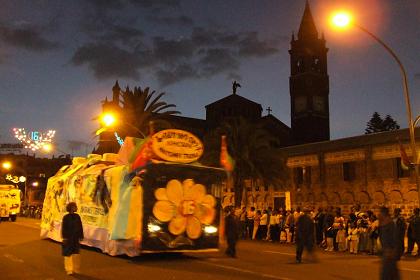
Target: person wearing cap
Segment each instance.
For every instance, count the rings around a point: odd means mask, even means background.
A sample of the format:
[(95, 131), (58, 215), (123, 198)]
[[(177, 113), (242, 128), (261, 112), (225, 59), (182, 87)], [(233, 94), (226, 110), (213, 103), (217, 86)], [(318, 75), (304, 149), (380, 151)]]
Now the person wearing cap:
[(305, 247), (309, 254), (311, 254), (313, 259), (316, 257), (313, 255), (314, 239), (314, 222), (310, 215), (310, 209), (306, 207), (303, 210), (303, 214), (299, 216), (296, 222), (296, 262), (301, 264), (302, 260), (302, 255)]
[(225, 252), (225, 254), (233, 258), (236, 258), (236, 245), (239, 235), (237, 221), (234, 215), (234, 211), (233, 207), (228, 206), (224, 208), (225, 216), (225, 232), (227, 244), (227, 248)]

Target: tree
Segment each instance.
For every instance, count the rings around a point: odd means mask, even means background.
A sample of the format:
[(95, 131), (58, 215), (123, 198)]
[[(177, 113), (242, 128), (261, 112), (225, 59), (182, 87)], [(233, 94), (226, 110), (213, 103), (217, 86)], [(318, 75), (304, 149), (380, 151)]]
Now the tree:
[(150, 91), (149, 87), (147, 87), (143, 90), (139, 87), (135, 87), (133, 91), (132, 91), (127, 88), (125, 92), (123, 92), (122, 97), (124, 97), (120, 101), (123, 105), (122, 114), (126, 122), (132, 125), (123, 125), (128, 135), (141, 136), (139, 130), (143, 135), (147, 135), (150, 121), (159, 122), (160, 117), (170, 115), (181, 113), (178, 111), (168, 109), (177, 107), (175, 105), (166, 103), (160, 99), (166, 94), (163, 92), (156, 95), (156, 91)]
[(394, 119), (388, 114), (383, 121), (383, 127), (385, 131), (387, 131), (396, 130), (400, 128), (400, 127)]
[(259, 125), (245, 120), (240, 117), (234, 118), (224, 122), (213, 134), (208, 135), (205, 139), (205, 151), (207, 151), (202, 160), (204, 164), (214, 166), (220, 166), (219, 160), (221, 135), (226, 135), (227, 139), (228, 151), (235, 161), (235, 168), (232, 173), (235, 196), (235, 206), (241, 206), (245, 183), (248, 179), (261, 181), (264, 185), (279, 184), (283, 182), (287, 173), (285, 170), (285, 159), (278, 149), (273, 148), (271, 144), (275, 142), (275, 138)]
[(390, 115), (386, 115), (385, 119), (382, 119), (379, 113), (378, 112), (374, 112), (371, 118), (367, 124), (367, 126), (365, 130), (365, 134), (377, 133), (378, 132), (389, 131), (399, 129), (400, 127), (397, 123)]

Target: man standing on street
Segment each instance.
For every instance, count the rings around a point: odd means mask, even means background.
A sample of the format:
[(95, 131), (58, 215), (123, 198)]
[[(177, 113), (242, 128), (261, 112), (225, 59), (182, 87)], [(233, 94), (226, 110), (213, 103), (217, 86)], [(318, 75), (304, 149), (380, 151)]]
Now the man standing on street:
[(314, 241), (314, 224), (313, 220), (309, 214), (311, 209), (305, 207), (303, 211), (303, 215), (300, 215), (297, 220), (295, 225), (296, 227), (296, 262), (301, 264), (302, 260), (302, 255), (305, 247), (307, 251), (312, 257), (313, 261), (315, 261), (315, 257), (313, 253)]
[(398, 253), (397, 247), (399, 246), (397, 240), (397, 231), (396, 226), (389, 214), (389, 209), (385, 207), (381, 207), (379, 215), (379, 233), (380, 241), (382, 245), (382, 264), (380, 276), (381, 280), (400, 280), (399, 272), (397, 267)]
[(225, 232), (227, 243), (226, 255), (227, 255), (233, 258), (236, 258), (236, 243), (238, 239), (239, 235), (238, 230), (238, 223), (235, 216), (234, 215), (233, 207), (227, 206), (225, 209)]

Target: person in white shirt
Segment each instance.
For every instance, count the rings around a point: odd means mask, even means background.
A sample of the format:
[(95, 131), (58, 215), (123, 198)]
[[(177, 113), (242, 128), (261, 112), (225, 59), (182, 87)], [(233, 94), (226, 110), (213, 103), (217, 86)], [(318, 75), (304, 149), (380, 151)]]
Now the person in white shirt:
[(259, 239), (264, 240), (266, 240), (267, 235), (268, 223), (268, 215), (267, 210), (263, 210), (263, 213), (260, 220), (259, 231), (260, 229), (260, 234)]

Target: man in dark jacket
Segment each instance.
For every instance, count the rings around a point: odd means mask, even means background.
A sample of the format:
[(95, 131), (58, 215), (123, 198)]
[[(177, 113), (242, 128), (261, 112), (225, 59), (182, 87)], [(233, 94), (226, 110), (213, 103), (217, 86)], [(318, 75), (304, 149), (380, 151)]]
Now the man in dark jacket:
[(310, 209), (306, 207), (303, 210), (303, 215), (299, 216), (296, 222), (296, 262), (301, 264), (302, 260), (302, 254), (305, 247), (310, 255), (311, 254), (313, 259), (315, 258), (313, 254), (314, 240), (314, 222), (310, 215)]
[(396, 228), (396, 243), (397, 241), (396, 248), (396, 255), (398, 261), (404, 253), (404, 249), (405, 249), (404, 245), (404, 241), (406, 228), (406, 224), (404, 219), (401, 215), (401, 209), (399, 208), (395, 208), (394, 211), (394, 215), (393, 220), (395, 224)]
[[(418, 248), (420, 248), (420, 210), (419, 208), (415, 208), (413, 212), (413, 214), (409, 219), (409, 226), (407, 232), (408, 242), (407, 255), (411, 255), (413, 249), (415, 244), (417, 244)], [(420, 251), (419, 249), (418, 256), (420, 256)]]
[(226, 255), (231, 256), (229, 257), (235, 258), (236, 256), (236, 243), (238, 239), (239, 235), (238, 230), (238, 223), (235, 216), (234, 215), (233, 211), (233, 207), (227, 206), (225, 209), (225, 232), (227, 243)]
[(69, 213), (64, 216), (62, 222), (61, 234), (63, 239), (62, 248), (62, 254), (64, 258), (65, 269), (68, 275), (72, 275), (74, 273), (80, 273), (80, 246), (79, 242), (84, 238), (82, 225), (80, 217), (76, 212), (77, 210), (77, 206), (75, 202), (70, 202), (66, 207), (66, 209)]
[(390, 216), (388, 208), (382, 207), (379, 214), (379, 234), (380, 240), (382, 247), (382, 265), (380, 279), (383, 280), (400, 280), (399, 272), (397, 267), (398, 253), (397, 247), (399, 246), (397, 243), (397, 230), (395, 224)]

